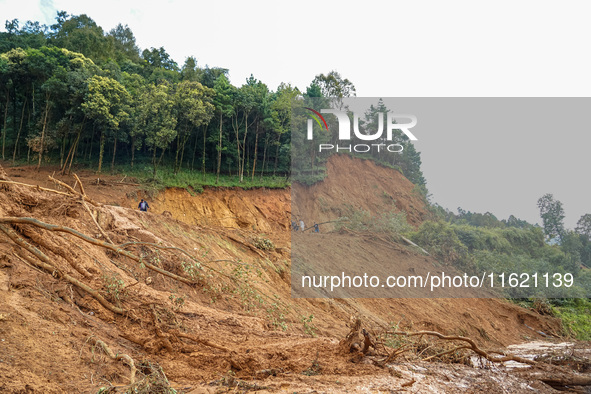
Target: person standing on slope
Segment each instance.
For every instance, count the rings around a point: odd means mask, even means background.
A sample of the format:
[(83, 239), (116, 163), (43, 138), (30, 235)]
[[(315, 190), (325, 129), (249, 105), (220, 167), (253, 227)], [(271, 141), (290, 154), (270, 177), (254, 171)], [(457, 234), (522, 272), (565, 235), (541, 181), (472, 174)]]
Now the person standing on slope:
[(138, 206), (139, 210), (142, 211), (147, 212), (147, 210), (149, 207), (148, 203), (143, 199), (142, 198)]
[(305, 228), (305, 225), (303, 219), (300, 219), (299, 226), (300, 224), (300, 230), (303, 232)]

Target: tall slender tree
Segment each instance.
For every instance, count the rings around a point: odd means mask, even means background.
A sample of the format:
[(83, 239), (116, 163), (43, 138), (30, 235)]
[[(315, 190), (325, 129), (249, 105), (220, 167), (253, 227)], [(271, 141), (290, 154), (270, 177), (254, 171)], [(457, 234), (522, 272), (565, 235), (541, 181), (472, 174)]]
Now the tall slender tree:
[(125, 87), (112, 78), (95, 75), (88, 81), (88, 90), (82, 107), (84, 112), (88, 118), (93, 120), (99, 129), (100, 136), (98, 172), (101, 173), (106, 138), (109, 131), (114, 131), (118, 130), (120, 123), (126, 120), (129, 115), (129, 102), (130, 96)]
[(212, 102), (212, 98), (214, 94), (214, 90), (203, 86), (198, 82), (194, 82), (187, 80), (177, 84), (175, 98), (176, 102), (177, 124), (177, 146), (175, 160), (175, 174), (178, 173), (183, 160), (185, 146), (194, 131), (203, 124), (207, 124), (211, 120), (215, 108)]
[[(164, 81), (156, 85), (152, 84), (144, 93), (141, 100), (141, 106), (140, 125), (145, 131), (145, 145), (152, 150), (153, 177), (156, 178), (157, 169), (161, 162), (166, 150), (175, 139), (177, 135), (176, 127), (177, 123), (174, 108), (174, 97), (172, 91), (171, 83)], [(157, 160), (157, 149), (161, 150), (160, 156)]]
[(537, 202), (538, 207), (540, 210), (540, 215), (542, 219), (544, 231), (548, 239), (554, 239), (556, 238), (561, 239), (565, 232), (564, 223), (564, 218), (565, 216), (561, 201), (554, 199), (553, 195), (548, 193), (539, 198)]
[[(235, 93), (234, 89), (224, 74), (221, 74), (216, 80), (213, 88), (215, 92), (214, 103), (219, 121), (219, 135), (217, 147), (216, 185), (218, 183), (220, 174), (222, 153), (225, 149), (222, 144), (223, 142), (223, 120), (224, 116), (229, 116), (232, 112), (233, 108), (231, 104), (232, 102), (232, 98)], [(203, 171), (205, 171), (205, 161), (203, 161)], [(205, 160), (205, 156), (203, 156), (203, 160)]]

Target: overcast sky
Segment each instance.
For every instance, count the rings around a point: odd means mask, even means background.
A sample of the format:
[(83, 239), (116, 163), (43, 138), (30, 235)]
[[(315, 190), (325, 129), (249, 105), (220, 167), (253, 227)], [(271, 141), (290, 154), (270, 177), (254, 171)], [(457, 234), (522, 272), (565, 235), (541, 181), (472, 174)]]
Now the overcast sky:
[[(121, 23), (131, 28), (141, 49), (162, 46), (181, 67), (187, 56), (195, 56), (199, 64), (229, 68), (231, 83), (240, 86), (251, 73), (274, 90), (283, 81), (304, 89), (317, 74), (336, 70), (355, 84), (358, 96), (407, 97), (587, 97), (591, 95), (591, 53), (589, 49), (591, 1), (458, 1), (256, 1), (104, 0), (100, 1), (64, 0), (0, 0), (1, 19), (32, 20), (51, 25), (59, 9), (73, 15), (86, 14), (107, 31)], [(530, 142), (540, 138), (533, 129), (523, 130), (523, 136), (504, 165), (499, 165), (499, 173), (510, 173), (519, 161), (533, 163), (549, 169), (548, 175), (525, 176), (520, 201), (510, 213), (532, 222), (539, 221), (535, 204), (541, 190), (552, 193), (565, 204), (567, 227), (573, 227), (582, 214), (591, 212), (588, 195), (590, 162), (583, 145), (588, 147), (590, 130), (576, 135), (557, 126), (553, 151), (545, 155), (532, 154)], [(462, 152), (455, 152), (454, 160), (431, 160), (427, 130), (420, 137), (424, 172), (435, 202), (452, 210), (458, 207), (474, 211), (490, 211), (504, 219), (509, 208), (485, 190), (503, 187), (502, 177), (486, 179), (487, 187), (480, 187), (476, 178), (461, 182)], [(490, 174), (490, 146), (481, 144), (477, 132), (473, 136), (473, 147), (462, 144), (470, 153), (471, 172), (478, 173), (478, 167)], [(454, 177), (453, 187), (442, 181)], [(478, 159), (478, 149), (488, 152)], [(517, 157), (521, 145), (525, 157)], [(551, 158), (551, 164), (539, 162)]]

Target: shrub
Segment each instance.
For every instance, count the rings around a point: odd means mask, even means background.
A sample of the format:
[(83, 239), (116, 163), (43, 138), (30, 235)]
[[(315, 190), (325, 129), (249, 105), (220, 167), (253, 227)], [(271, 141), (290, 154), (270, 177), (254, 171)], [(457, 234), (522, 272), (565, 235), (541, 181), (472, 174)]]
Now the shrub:
[(253, 245), (257, 248), (263, 250), (271, 250), (275, 249), (275, 247), (272, 241), (266, 238), (260, 237), (253, 239)]
[(411, 234), (412, 241), (427, 249), (438, 259), (445, 263), (451, 264), (469, 273), (473, 272), (475, 268), (472, 256), (469, 254), (469, 250), (461, 241), (451, 226), (447, 223), (439, 221), (440, 222), (425, 221), (419, 228), (419, 230)]

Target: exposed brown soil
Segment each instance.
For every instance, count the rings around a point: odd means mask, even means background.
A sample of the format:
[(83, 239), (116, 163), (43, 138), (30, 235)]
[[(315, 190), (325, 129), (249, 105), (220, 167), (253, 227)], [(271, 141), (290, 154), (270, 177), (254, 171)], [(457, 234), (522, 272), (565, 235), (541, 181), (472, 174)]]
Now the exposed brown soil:
[(333, 155), (327, 163), (327, 176), (324, 181), (310, 186), (294, 185), (292, 191), (294, 211), (293, 215), (304, 220), (306, 224), (318, 223), (333, 220), (347, 213), (349, 208), (368, 211), (373, 213), (387, 211), (405, 212), (407, 221), (416, 227), (430, 216), (421, 196), (412, 183), (399, 172), (385, 167), (379, 166), (369, 160), (363, 160), (344, 155)]
[[(140, 379), (149, 374), (150, 366), (160, 366), (175, 389), (185, 392), (247, 391), (332, 392), (398, 391), (429, 392), (507, 392), (530, 382), (542, 392), (550, 392), (550, 387), (514, 376), (499, 384), (506, 372), (477, 369), (464, 365), (421, 362), (407, 363), (402, 355), (387, 368), (376, 367), (370, 356), (352, 363), (352, 355), (339, 347), (339, 341), (347, 335), (351, 316), (360, 316), (365, 327), (375, 334), (394, 325), (409, 330), (425, 329), (471, 337), (484, 348), (493, 349), (544, 337), (537, 332), (560, 336), (559, 321), (496, 299), (292, 299), (290, 291), (290, 220), (292, 214), (316, 221), (332, 220), (346, 202), (375, 213), (389, 203), (393, 209), (406, 211), (410, 222), (417, 226), (428, 214), (412, 186), (400, 173), (364, 161), (351, 167), (374, 174), (374, 178), (353, 176), (364, 184), (347, 184), (347, 179), (332, 179), (296, 194), (307, 212), (291, 212), (291, 190), (208, 190), (196, 196), (183, 189), (170, 189), (155, 195), (138, 186), (122, 184), (119, 176), (98, 176), (90, 171), (78, 171), (87, 195), (101, 204), (89, 206), (97, 221), (114, 243), (146, 242), (182, 248), (213, 269), (187, 270), (187, 264), (194, 262), (179, 252), (135, 244), (127, 249), (153, 265), (199, 283), (191, 286), (149, 270), (141, 263), (71, 236), (22, 224), (11, 226), (20, 236), (46, 254), (57, 269), (98, 290), (107, 301), (126, 310), (122, 315), (108, 310), (93, 297), (55, 274), (32, 266), (27, 260), (34, 258), (0, 231), (0, 392), (96, 392), (101, 387), (124, 387), (129, 384), (129, 366), (110, 359), (95, 342), (102, 339), (116, 354), (126, 353), (137, 362)], [(0, 216), (32, 217), (43, 222), (73, 228), (95, 239), (105, 238), (77, 199), (18, 185), (0, 184)], [(53, 170), (3, 166), (0, 178), (66, 191), (47, 179)], [(435, 262), (400, 246), (382, 245), (375, 250), (377, 257), (390, 258), (393, 254), (410, 267), (426, 267)], [(311, 255), (318, 242), (338, 248), (352, 242), (348, 234), (322, 232), (296, 235), (309, 238)], [(147, 198), (151, 208), (147, 214), (137, 210), (139, 197)], [(351, 158), (335, 158), (328, 166), (340, 165)], [(273, 248), (260, 247), (263, 240), (272, 240)], [(57, 177), (73, 187), (73, 177)], [(336, 204), (323, 207), (321, 197)]]

